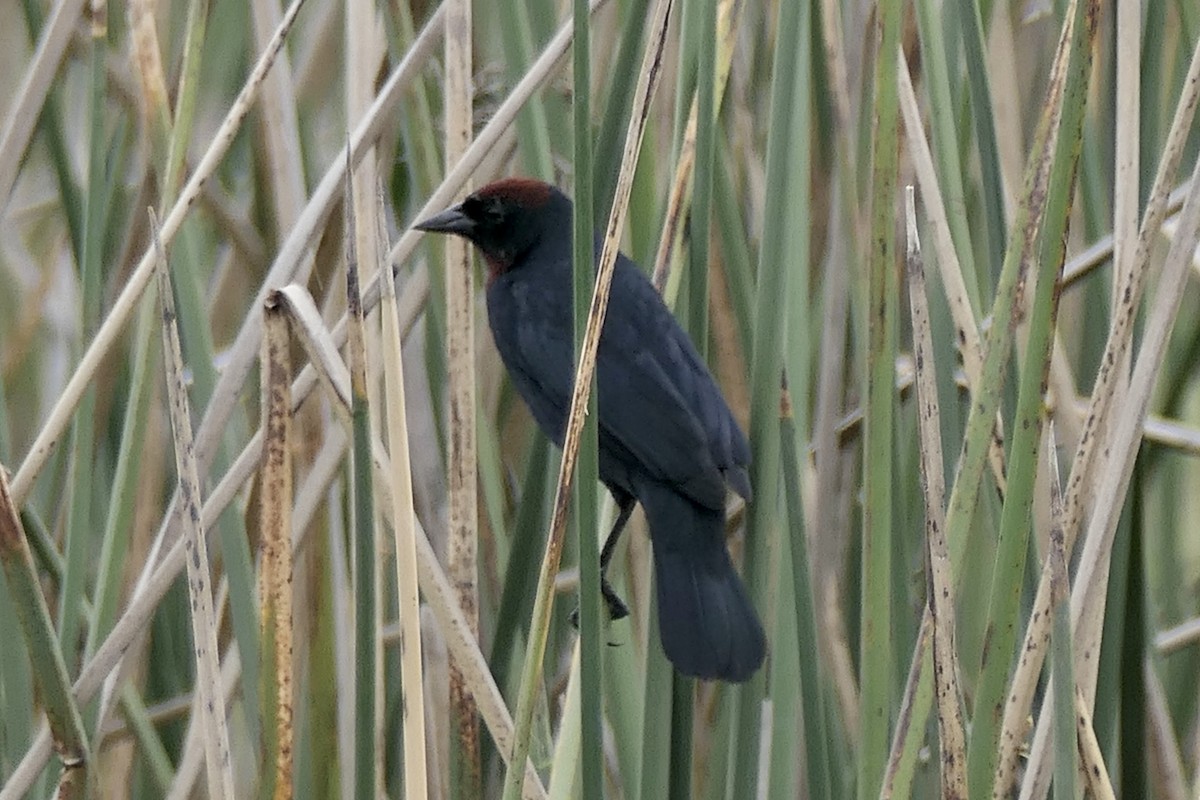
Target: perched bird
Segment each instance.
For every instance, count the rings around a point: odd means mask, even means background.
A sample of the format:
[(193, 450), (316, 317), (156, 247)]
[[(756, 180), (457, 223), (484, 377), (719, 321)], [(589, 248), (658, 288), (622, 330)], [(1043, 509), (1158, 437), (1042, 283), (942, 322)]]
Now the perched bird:
[[(597, 360), (599, 474), (619, 506), (619, 515), (602, 552), (602, 589), (615, 618), (627, 614), (624, 606), (603, 577), (618, 538), (636, 503), (641, 502), (648, 520), (656, 572), (659, 622), (664, 652), (681, 674), (742, 683), (758, 670), (765, 656), (765, 637), (755, 609), (729, 558), (724, 537), (726, 484), (749, 501), (749, 446), (703, 361), (643, 272), (622, 253), (617, 259)], [(513, 383), (542, 430), (562, 447), (575, 370), (572, 312), (572, 202), (557, 188), (537, 180), (510, 178), (487, 185), (454, 206), (414, 226), (423, 231), (457, 234), (474, 243), (488, 266), (487, 309), (495, 343)]]

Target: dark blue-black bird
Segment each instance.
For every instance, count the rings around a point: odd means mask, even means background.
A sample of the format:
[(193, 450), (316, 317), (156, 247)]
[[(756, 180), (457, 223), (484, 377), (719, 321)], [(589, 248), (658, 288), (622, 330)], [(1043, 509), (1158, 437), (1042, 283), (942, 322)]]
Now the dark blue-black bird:
[[(704, 362), (642, 271), (622, 253), (617, 259), (597, 360), (599, 472), (619, 507), (619, 516), (603, 547), (602, 577), (620, 533), (638, 501), (648, 518), (656, 573), (659, 624), (664, 652), (680, 673), (701, 678), (745, 682), (759, 669), (765, 657), (765, 638), (759, 618), (725, 549), (726, 484), (749, 501), (749, 446)], [(474, 243), (488, 266), (487, 307), (493, 338), (513, 383), (542, 430), (561, 447), (575, 370), (572, 313), (572, 202), (557, 188), (536, 180), (510, 178), (487, 185), (454, 206), (414, 226), (420, 230), (456, 234)], [(615, 618), (627, 612), (604, 579), (603, 593)]]

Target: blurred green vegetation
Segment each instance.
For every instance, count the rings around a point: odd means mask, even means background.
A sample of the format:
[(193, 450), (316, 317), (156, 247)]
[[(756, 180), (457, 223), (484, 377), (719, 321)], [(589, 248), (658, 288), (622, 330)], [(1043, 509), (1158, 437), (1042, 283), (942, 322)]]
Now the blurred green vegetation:
[[(598, 631), (604, 678), (586, 668), (583, 702), (568, 715), (581, 540), (568, 534), (534, 707), (530, 756), (545, 786), (569, 796), (737, 798), (935, 797), (948, 788), (939, 712), (960, 709), (970, 754), (969, 797), (990, 797), (995, 773), (1022, 783), (1022, 797), (1104, 796), (1103, 773), (1118, 797), (1194, 798), (1200, 787), (1200, 464), (1200, 296), (1194, 188), (1200, 126), (1176, 109), (1200, 80), (1200, 7), (1193, 0), (856, 3), (674, 0), (664, 61), (633, 183), (623, 241), (695, 336), (753, 446), (754, 503), (730, 505), (729, 543), (769, 631), (768, 666), (742, 687), (678, 681), (660, 651), (640, 512), (609, 573), (633, 615)], [(55, 668), (27, 626), (39, 591), (88, 736), (87, 795), (139, 798), (205, 796), (203, 740), (191, 722), (197, 669), (181, 560), (174, 581), (150, 587), (154, 564), (170, 562), (175, 481), (155, 292), (125, 297), (149, 248), (148, 206), (164, 220), (209, 522), (236, 795), (258, 797), (270, 783), (258, 592), (260, 407), (261, 292), (296, 279), (312, 294), (337, 345), (346, 302), (342, 169), (351, 135), (356, 183), (379, 191), (399, 294), (415, 510), (422, 532), (444, 557), (449, 426), (470, 424), (479, 441), (478, 644), (509, 712), (514, 712), (559, 462), (506, 380), (487, 332), (482, 269), (475, 265), (477, 419), (447, 415), (446, 294), (441, 244), (405, 233), (436, 192), (447, 203), (467, 190), (446, 180), (441, 20), (434, 1), (303, 5), (246, 117), (218, 132), (287, 9), (278, 2), (86, 5), (79, 0), (22, 0), (0, 29), (0, 456), (31, 547), (37, 583), (14, 579), (22, 548), (0, 548), (0, 799), (48, 796), (64, 769), (39, 735)], [(655, 0), (601, 0), (590, 18), (590, 114), (574, 120), (571, 56), (538, 61), (572, 22), (571, 4), (546, 0), (473, 3), (471, 117), (478, 135), (499, 134), (470, 173), (471, 186), (519, 172), (574, 190), (578, 153), (594, 153), (588, 182), (597, 232), (606, 224)], [(292, 447), (295, 483), (295, 798), (352, 797), (354, 753), (366, 753), (355, 722), (355, 534), (350, 459), (343, 455), (349, 424), (321, 388), (298, 405)], [(422, 577), (424, 687), (402, 686), (391, 526), (378, 516), (381, 782), (389, 797), (403, 797), (401, 723), (405, 692), (424, 691), (431, 797), (450, 797), (456, 741), (448, 699), (447, 617)], [(920, 634), (930, 586), (913, 337), (905, 274), (904, 185), (915, 185), (937, 381), (956, 661), (930, 671)], [(1050, 460), (1063, 474), (1069, 591), (1051, 617), (1037, 599), (1053, 526)], [(603, 775), (580, 782), (579, 715), (600, 708)], [(500, 797), (506, 754), (481, 724), (483, 796)], [(1076, 693), (1091, 715), (1071, 747), (1070, 717), (1050, 710)], [(591, 522), (603, 538), (616, 509), (590, 480)], [(1054, 640), (1054, 656), (1025, 670), (1030, 625)], [(1088, 402), (1103, 368), (1114, 374), (1115, 396), (1089, 421)], [(908, 127), (899, 69), (908, 69), (922, 128)], [(1105, 442), (1074, 486), (1081, 440)], [(1078, 756), (1093, 777), (1052, 767), (1054, 752)], [(536, 88), (511, 119), (506, 99), (524, 79)], [(1110, 360), (1109, 332), (1127, 329), (1133, 342)], [(118, 663), (104, 644), (116, 629), (129, 649)], [(949, 669), (953, 703), (931, 700)], [(380, 263), (361, 253), (364, 287)], [(593, 137), (581, 150), (573, 124)]]

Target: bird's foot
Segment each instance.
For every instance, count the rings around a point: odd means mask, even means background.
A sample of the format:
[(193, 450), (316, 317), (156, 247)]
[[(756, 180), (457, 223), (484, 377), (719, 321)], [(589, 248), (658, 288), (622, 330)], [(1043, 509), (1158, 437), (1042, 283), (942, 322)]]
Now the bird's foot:
[[(617, 621), (629, 616), (629, 610), (625, 604), (608, 582), (606, 578), (601, 577), (601, 593), (606, 603), (610, 621)], [(570, 621), (575, 630), (579, 628), (579, 610), (578, 606), (571, 612)]]
[(606, 579), (602, 575), (601, 582), (601, 591), (608, 608), (610, 620), (616, 621), (625, 618), (629, 616), (629, 610), (625, 604), (612, 588)]

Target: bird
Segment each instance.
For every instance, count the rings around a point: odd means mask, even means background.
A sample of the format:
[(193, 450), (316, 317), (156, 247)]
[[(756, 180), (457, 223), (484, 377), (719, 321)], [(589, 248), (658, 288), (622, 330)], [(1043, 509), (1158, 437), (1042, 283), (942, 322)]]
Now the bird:
[[(638, 502), (645, 511), (652, 546), (661, 644), (668, 659), (679, 673), (697, 678), (739, 683), (749, 680), (764, 663), (767, 642), (755, 607), (731, 560), (725, 541), (727, 486), (750, 502), (750, 447), (707, 366), (644, 272), (624, 254), (618, 254), (596, 360), (599, 476), (617, 504), (618, 515), (601, 551), (602, 591), (614, 620), (628, 612), (605, 578), (618, 538)], [(508, 177), (483, 186), (455, 205), (413, 226), (420, 231), (461, 236), (473, 244), (486, 264), (486, 308), (494, 342), (512, 383), (542, 431), (560, 448), (563, 443), (575, 371), (573, 332), (573, 203), (554, 185), (530, 178)], [(593, 258), (599, 259), (600, 241), (596, 239)]]

